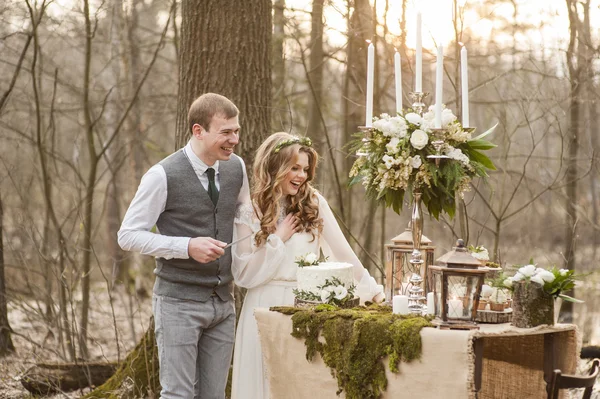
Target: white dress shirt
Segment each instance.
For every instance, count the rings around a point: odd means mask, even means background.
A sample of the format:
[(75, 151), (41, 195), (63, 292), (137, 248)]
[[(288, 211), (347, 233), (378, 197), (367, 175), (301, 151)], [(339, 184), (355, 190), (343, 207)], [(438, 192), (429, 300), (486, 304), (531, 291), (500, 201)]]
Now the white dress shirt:
[[(156, 164), (147, 171), (142, 178), (137, 191), (126, 213), (118, 234), (118, 243), (124, 250), (139, 252), (144, 255), (150, 255), (167, 259), (177, 258), (188, 259), (188, 248), (189, 240), (193, 237), (180, 237), (166, 236), (156, 232), (155, 225), (159, 217), (165, 208), (167, 197), (167, 175), (161, 164)], [(205, 172), (209, 167), (195, 155), (192, 149), (190, 141), (183, 150), (203, 187), (208, 190), (208, 177)], [(245, 164), (241, 158), (236, 155), (231, 155), (238, 158), (242, 164), (243, 176), (243, 182), (238, 198), (238, 205), (249, 202), (249, 187)], [(220, 190), (219, 175), (219, 160), (212, 167), (215, 171), (215, 184)]]

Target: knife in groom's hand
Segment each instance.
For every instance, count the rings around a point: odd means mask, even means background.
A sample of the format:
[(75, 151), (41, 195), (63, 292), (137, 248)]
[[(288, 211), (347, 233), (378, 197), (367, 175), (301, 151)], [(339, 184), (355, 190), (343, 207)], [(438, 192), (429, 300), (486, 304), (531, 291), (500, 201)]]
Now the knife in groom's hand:
[(248, 235), (238, 239), (228, 244), (224, 247), (222, 248), (224, 249), (228, 248), (235, 244), (239, 242), (247, 239), (251, 237), (254, 233), (252, 233)]

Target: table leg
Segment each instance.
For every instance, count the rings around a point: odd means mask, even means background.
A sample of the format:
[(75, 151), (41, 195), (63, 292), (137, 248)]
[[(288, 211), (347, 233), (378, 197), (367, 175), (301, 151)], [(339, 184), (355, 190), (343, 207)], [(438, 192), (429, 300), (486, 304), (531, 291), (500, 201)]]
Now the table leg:
[(475, 396), (477, 399), (478, 394), (481, 389), (482, 381), (483, 353), (484, 351), (484, 338), (475, 338), (473, 342), (475, 358), (474, 382), (475, 384)]
[(555, 356), (556, 346), (555, 348), (556, 340), (555, 333), (544, 334), (544, 359), (543, 363), (544, 373), (544, 380), (546, 383), (546, 389), (549, 394), (551, 387), (550, 385), (553, 371), (555, 368), (555, 362), (556, 354)]

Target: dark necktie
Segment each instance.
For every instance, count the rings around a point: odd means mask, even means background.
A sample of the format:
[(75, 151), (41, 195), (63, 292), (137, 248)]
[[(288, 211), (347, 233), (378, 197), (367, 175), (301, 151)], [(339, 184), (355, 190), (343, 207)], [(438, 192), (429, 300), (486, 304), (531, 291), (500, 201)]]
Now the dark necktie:
[(215, 181), (215, 170), (212, 168), (208, 168), (206, 171), (209, 180), (208, 191), (209, 196), (211, 199), (214, 205), (216, 206), (218, 201), (219, 196), (219, 192), (216, 186)]

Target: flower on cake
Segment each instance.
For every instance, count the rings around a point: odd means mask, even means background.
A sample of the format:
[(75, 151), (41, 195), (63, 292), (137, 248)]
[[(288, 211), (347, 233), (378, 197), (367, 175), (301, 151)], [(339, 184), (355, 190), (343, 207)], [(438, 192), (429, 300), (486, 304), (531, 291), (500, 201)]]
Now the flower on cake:
[(318, 265), (319, 263), (319, 256), (316, 254), (311, 252), (306, 254), (302, 256), (297, 256), (295, 259), (295, 263), (297, 263), (299, 267), (311, 266)]
[(343, 283), (336, 277), (332, 277), (331, 279), (326, 279), (324, 284), (317, 287), (319, 293), (312, 293), (314, 292), (295, 289), (293, 291), (294, 295), (299, 299), (306, 301), (312, 301), (335, 305), (339, 306), (354, 298), (355, 285), (354, 284), (349, 287), (345, 287)]
[[(495, 145), (483, 139), (493, 128), (475, 138), (471, 138), (472, 130), (464, 129), (450, 109), (444, 108), (442, 112), (442, 130), (435, 130), (435, 115), (433, 106), (421, 116), (410, 109), (395, 116), (383, 114), (373, 122), (373, 126), (367, 133), (359, 133), (354, 148), (362, 154), (355, 162), (350, 173), (351, 184), (363, 183), (369, 197), (384, 201), (388, 207), (392, 207), (397, 213), (401, 212), (405, 193), (420, 190), (422, 194), (422, 200), (431, 215), (437, 218), (443, 211), (453, 217), (456, 207), (455, 195), (460, 195), (469, 190), (471, 180), (476, 177), (487, 177), (487, 170), (495, 170), (493, 163), (482, 151), (494, 148)], [(444, 156), (449, 158), (437, 165), (430, 155)]]

